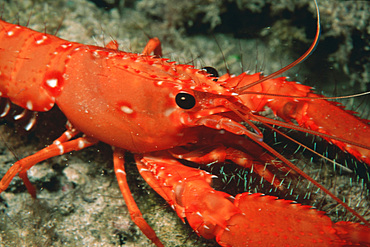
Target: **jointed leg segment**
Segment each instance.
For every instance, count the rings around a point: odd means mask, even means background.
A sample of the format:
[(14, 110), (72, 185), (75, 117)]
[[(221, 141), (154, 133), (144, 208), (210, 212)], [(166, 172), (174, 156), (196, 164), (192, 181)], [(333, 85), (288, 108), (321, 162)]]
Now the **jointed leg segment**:
[(114, 148), (114, 168), (115, 172), (121, 192), (126, 203), (126, 205), (130, 213), (131, 218), (134, 222), (140, 229), (155, 245), (159, 247), (164, 246), (160, 241), (153, 230), (144, 219), (132, 195), (127, 182), (125, 169), (124, 166), (124, 151), (119, 148)]
[(73, 151), (77, 151), (93, 145), (99, 141), (89, 137), (82, 137), (69, 141), (73, 137), (78, 134), (78, 131), (68, 130), (65, 132), (49, 146), (41, 150), (34, 154), (24, 158), (14, 163), (12, 167), (9, 169), (0, 182), (0, 193), (4, 191), (9, 185), (13, 178), (18, 174), (23, 181), (28, 191), (34, 199), (36, 196), (36, 190), (29, 180), (27, 175), (27, 171), (36, 164), (49, 158), (64, 154)]

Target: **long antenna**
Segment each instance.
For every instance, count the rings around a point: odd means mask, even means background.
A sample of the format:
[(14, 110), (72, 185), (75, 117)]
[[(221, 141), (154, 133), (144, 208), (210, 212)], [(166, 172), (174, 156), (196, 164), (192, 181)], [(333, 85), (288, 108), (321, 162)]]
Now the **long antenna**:
[(309, 48), (303, 55), (293, 62), (277, 71), (252, 83), (237, 89), (235, 89), (235, 93), (242, 94), (243, 94), (243, 91), (258, 84), (259, 84), (264, 81), (268, 80), (277, 76), (285, 72), (303, 61), (309, 56), (313, 53), (317, 46), (319, 41), (321, 31), (320, 22), (320, 15), (318, 5), (316, 0), (314, 0), (315, 8), (316, 8), (317, 20), (317, 28), (315, 37), (313, 42)]

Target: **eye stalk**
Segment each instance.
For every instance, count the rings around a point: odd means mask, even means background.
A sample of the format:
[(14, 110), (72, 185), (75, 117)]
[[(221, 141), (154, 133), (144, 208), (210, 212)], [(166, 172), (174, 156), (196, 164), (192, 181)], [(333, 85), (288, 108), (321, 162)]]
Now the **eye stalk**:
[(180, 108), (188, 110), (194, 107), (196, 103), (196, 101), (193, 95), (190, 94), (185, 92), (181, 92), (177, 94), (175, 99), (176, 103)]

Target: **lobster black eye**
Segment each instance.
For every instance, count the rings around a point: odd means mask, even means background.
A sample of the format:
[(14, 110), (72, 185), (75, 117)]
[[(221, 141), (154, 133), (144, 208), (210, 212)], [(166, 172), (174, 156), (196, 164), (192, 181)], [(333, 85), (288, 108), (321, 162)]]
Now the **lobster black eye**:
[(183, 109), (190, 109), (194, 107), (196, 103), (196, 101), (193, 95), (186, 93), (182, 92), (177, 94), (175, 99), (178, 106)]
[(212, 67), (206, 66), (207, 67), (203, 67), (202, 70), (206, 71), (209, 75), (210, 74), (211, 77), (219, 77), (219, 75), (216, 69)]

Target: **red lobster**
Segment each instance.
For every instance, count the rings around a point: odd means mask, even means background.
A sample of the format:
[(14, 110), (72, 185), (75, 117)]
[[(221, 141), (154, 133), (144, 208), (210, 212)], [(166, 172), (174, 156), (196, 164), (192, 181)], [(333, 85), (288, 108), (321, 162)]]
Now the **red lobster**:
[[(160, 42), (157, 38), (151, 39), (140, 55), (119, 51), (116, 43), (112, 42), (105, 47), (89, 46), (63, 40), (51, 35), (41, 33), (0, 20), (0, 96), (28, 110), (37, 112), (48, 111), (56, 104), (68, 119), (67, 130), (49, 146), (32, 155), (17, 161), (0, 181), (0, 193), (6, 189), (17, 174), (21, 177), (31, 195), (36, 198), (36, 190), (28, 179), (27, 172), (33, 165), (48, 158), (88, 147), (102, 141), (112, 146), (114, 151), (114, 168), (120, 188), (133, 220), (147, 237), (158, 246), (163, 246), (153, 230), (144, 220), (129, 190), (123, 159), (126, 152), (134, 153), (136, 163), (140, 173), (150, 186), (167, 201), (183, 221), (187, 220), (196, 233), (206, 238), (215, 238), (221, 246), (282, 246), (323, 246), (370, 245), (369, 222), (349, 208), (364, 224), (345, 222), (334, 223), (324, 214), (309, 207), (265, 195), (244, 193), (234, 196), (215, 190), (211, 187), (212, 175), (204, 171), (183, 165), (180, 161), (184, 160), (204, 165), (229, 160), (244, 168), (251, 168), (277, 188), (284, 190), (284, 185), (265, 167), (265, 163), (271, 163), (284, 170), (282, 162), (315, 184), (342, 204), (334, 195), (306, 175), (285, 158), (263, 142), (262, 133), (250, 120), (275, 124), (322, 136), (366, 163), (370, 164), (370, 151), (367, 145), (370, 135), (368, 124), (319, 95), (312, 93), (311, 88), (280, 78), (272, 79), (300, 62), (310, 54), (317, 42), (319, 30), (311, 47), (302, 57), (286, 67), (266, 77), (259, 74), (249, 75), (245, 73), (235, 77), (228, 74), (219, 77), (210, 70), (198, 70), (189, 65), (177, 64), (162, 58)], [(284, 123), (262, 117), (258, 114), (265, 106), (269, 106), (276, 114), (289, 123)], [(333, 129), (334, 117), (347, 120), (348, 124), (339, 124)], [(6, 116), (11, 108), (8, 103), (0, 116)], [(251, 131), (239, 122), (245, 122), (251, 127)], [(292, 119), (296, 120), (301, 127), (291, 124)], [(323, 109), (322, 116), (316, 112)], [(153, 93), (158, 100), (153, 101)], [(81, 138), (78, 133), (85, 133)], [(276, 161), (275, 156), (283, 162)]]

